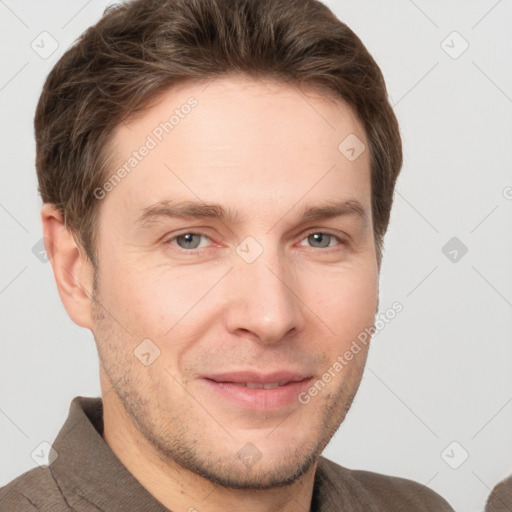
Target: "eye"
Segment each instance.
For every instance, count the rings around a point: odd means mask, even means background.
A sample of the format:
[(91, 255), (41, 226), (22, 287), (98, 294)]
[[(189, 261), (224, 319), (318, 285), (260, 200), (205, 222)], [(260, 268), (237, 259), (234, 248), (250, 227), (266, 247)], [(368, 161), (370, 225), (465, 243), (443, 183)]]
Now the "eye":
[[(187, 251), (204, 248), (206, 245), (201, 243), (201, 238), (210, 242), (210, 238), (204, 234), (191, 232), (188, 232), (176, 235), (166, 241), (165, 243), (171, 245), (176, 245), (181, 249)], [(343, 240), (337, 236), (326, 232), (316, 231), (308, 234), (303, 240), (305, 240), (314, 248), (327, 248), (345, 244)], [(299, 244), (303, 246), (303, 243)]]
[(207, 236), (199, 233), (187, 232), (173, 237), (166, 241), (167, 244), (173, 244), (174, 241), (178, 247), (185, 250), (203, 248), (200, 247), (201, 239), (200, 237), (205, 237), (203, 238), (210, 240)]
[(304, 239), (311, 243), (313, 248), (325, 248), (334, 246), (337, 244), (331, 244), (332, 241), (338, 242), (340, 246), (344, 242), (338, 237), (332, 234), (323, 232), (312, 232)]

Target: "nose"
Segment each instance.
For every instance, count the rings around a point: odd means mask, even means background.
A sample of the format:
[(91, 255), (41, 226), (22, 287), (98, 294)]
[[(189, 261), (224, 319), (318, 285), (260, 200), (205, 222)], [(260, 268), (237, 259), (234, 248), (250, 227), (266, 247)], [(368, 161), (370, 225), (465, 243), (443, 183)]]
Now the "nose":
[(301, 300), (298, 280), (293, 268), (277, 256), (270, 256), (268, 249), (255, 261), (248, 263), (239, 259), (229, 274), (229, 302), (225, 308), (226, 327), (230, 333), (245, 337), (250, 337), (263, 344), (273, 344), (302, 330), (305, 322)]

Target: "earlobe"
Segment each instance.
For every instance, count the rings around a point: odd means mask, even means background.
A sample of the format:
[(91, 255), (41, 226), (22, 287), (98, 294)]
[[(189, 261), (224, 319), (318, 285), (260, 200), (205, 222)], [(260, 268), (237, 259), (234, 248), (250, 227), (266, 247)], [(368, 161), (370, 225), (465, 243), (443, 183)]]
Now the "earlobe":
[(51, 263), (59, 294), (67, 313), (76, 324), (92, 330), (91, 303), (93, 268), (84, 251), (76, 241), (73, 230), (65, 226), (63, 216), (54, 205), (48, 203), (43, 205), (41, 212), (41, 216), (45, 247), (48, 258)]

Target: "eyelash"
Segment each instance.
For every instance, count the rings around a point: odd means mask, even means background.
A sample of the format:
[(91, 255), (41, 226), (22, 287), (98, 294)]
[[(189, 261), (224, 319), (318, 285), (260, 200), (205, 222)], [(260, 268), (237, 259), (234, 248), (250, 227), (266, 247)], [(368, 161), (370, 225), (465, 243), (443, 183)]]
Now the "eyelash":
[[(201, 236), (211, 240), (206, 234), (198, 232), (191, 231), (188, 231), (177, 234), (163, 242), (167, 245), (175, 245), (176, 248), (185, 253), (192, 253), (199, 250), (209, 248), (199, 248), (185, 249), (174, 244), (172, 244), (176, 239), (187, 234)], [(341, 246), (346, 245), (345, 241), (337, 235), (334, 234), (327, 231), (313, 230), (305, 234), (301, 241), (305, 239), (314, 234), (319, 234), (326, 235), (335, 239), (339, 244), (337, 245)], [(326, 247), (309, 247), (312, 249), (331, 249), (337, 246), (328, 246)]]

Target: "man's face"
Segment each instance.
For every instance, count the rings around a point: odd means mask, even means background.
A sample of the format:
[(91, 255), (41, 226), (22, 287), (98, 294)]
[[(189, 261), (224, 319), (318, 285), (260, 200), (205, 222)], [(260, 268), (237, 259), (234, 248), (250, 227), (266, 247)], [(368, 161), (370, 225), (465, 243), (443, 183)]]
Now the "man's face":
[[(337, 147), (351, 133), (368, 145), (362, 126), (344, 103), (332, 104), (311, 92), (305, 96), (289, 86), (229, 78), (216, 81), (188, 84), (170, 90), (140, 118), (117, 129), (112, 145), (116, 160), (112, 173), (133, 159), (101, 202), (96, 300), (93, 304), (94, 329), (104, 380), (115, 387), (104, 406), (108, 407), (114, 397), (158, 454), (225, 487), (262, 488), (291, 482), (310, 468), (345, 416), (358, 387), (366, 358), (366, 346), (338, 371), (332, 369), (361, 331), (373, 325), (377, 306), (378, 274), (372, 224), (369, 151), (351, 162)], [(206, 214), (218, 211), (205, 205), (215, 204), (223, 208), (226, 218), (167, 215), (187, 203), (196, 203)], [(303, 217), (305, 209), (345, 204), (340, 215)], [(173, 128), (159, 126), (174, 114)], [(331, 379), (322, 377), (331, 368)]]

